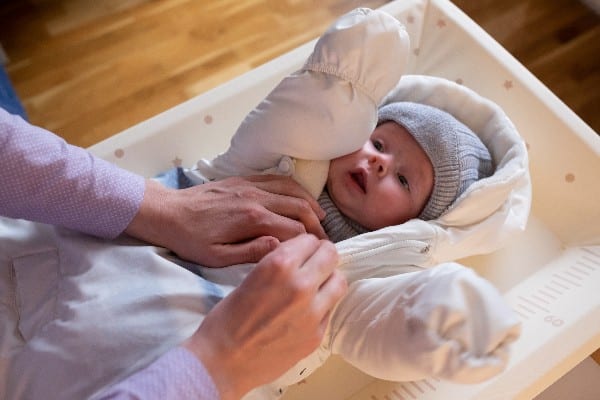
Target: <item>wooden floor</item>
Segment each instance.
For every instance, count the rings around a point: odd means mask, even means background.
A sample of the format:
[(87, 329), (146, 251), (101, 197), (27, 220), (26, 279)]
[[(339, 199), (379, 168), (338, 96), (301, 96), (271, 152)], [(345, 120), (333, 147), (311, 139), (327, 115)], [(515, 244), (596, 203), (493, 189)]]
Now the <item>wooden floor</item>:
[[(335, 17), (359, 5), (375, 8), (387, 2), (382, 0), (104, 0), (6, 0), (0, 2), (0, 42), (9, 58), (7, 70), (32, 122), (50, 129), (75, 144), (88, 146), (207, 90), (319, 35)], [(496, 38), (599, 133), (600, 127), (600, 18), (576, 0), (457, 0), (454, 2)]]
[(360, 5), (375, 8), (384, 4), (385, 0), (324, 0), (312, 1), (290, 0), (73, 0), (49, 1), (31, 0), (0, 3), (0, 41), (10, 59), (7, 70), (33, 123), (39, 124), (65, 137), (70, 142), (84, 146), (90, 145), (226, 81), (316, 37), (338, 16)]
[[(50, 129), (75, 144), (88, 146), (205, 91), (319, 35), (334, 18), (357, 6), (377, 7), (387, 2), (382, 0), (30, 0), (5, 0), (0, 2), (0, 42), (9, 58), (6, 68), (32, 122)], [(600, 132), (600, 17), (575, 0), (455, 0), (454, 2), (502, 44), (589, 124), (596, 132)], [(596, 352), (595, 358), (600, 362), (600, 353)]]

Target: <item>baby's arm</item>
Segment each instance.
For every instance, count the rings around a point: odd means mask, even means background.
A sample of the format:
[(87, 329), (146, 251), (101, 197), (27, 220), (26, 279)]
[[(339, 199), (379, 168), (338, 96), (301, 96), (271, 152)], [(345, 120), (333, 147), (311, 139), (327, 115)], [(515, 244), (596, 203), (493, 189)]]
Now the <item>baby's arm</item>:
[(507, 362), (509, 345), (518, 337), (520, 330), (519, 323), (514, 313), (505, 303), (501, 295), (492, 285), (469, 269), (454, 263), (446, 263), (431, 269), (384, 278), (375, 278), (356, 281), (349, 288), (348, 292), (335, 311), (330, 324), (330, 345), (332, 353), (339, 354), (347, 361), (368, 374), (381, 379), (396, 381), (418, 380), (433, 376), (461, 383), (473, 383), (482, 381), (495, 375), (503, 370)]
[(233, 175), (248, 175), (272, 172), (286, 174), (292, 171), (274, 171), (284, 155), (297, 159), (326, 161), (354, 151), (361, 147), (368, 138), (377, 123), (377, 108), (382, 99), (398, 82), (405, 69), (409, 47), (409, 39), (404, 27), (392, 16), (382, 11), (363, 9), (357, 9), (338, 19), (317, 42), (313, 52), (302, 69), (284, 79), (244, 120), (232, 139), (229, 149), (212, 161), (202, 160), (197, 164), (197, 171), (211, 180)]

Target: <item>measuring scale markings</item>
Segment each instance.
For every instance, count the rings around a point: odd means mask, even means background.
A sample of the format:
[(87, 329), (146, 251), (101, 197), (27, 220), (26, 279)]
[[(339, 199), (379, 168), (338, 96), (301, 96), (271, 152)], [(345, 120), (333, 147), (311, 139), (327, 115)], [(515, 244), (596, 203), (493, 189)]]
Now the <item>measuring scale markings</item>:
[(551, 298), (549, 299), (555, 300), (558, 298), (550, 294), (542, 289), (538, 289), (538, 292), (546, 297)]
[(538, 303), (526, 298), (523, 296), (518, 296), (519, 299), (533, 306), (538, 309), (547, 313), (551, 312), (546, 308), (538, 304)]
[(397, 399), (402, 400), (406, 400), (406, 398), (402, 395), (399, 393), (397, 389), (394, 389), (392, 392)]
[(564, 322), (562, 319), (553, 316), (553, 315), (549, 315), (544, 318), (544, 321), (551, 324), (552, 326), (557, 327), (562, 326)]
[[(557, 273), (553, 274), (553, 276), (565, 283), (567, 283), (577, 287), (581, 287), (581, 284), (578, 283), (573, 281), (574, 280), (569, 279), (566, 277)], [(563, 271), (563, 274), (567, 272)]]
[[(560, 282), (554, 279), (553, 278), (550, 282), (550, 283), (555, 285), (565, 290), (569, 290), (569, 287), (567, 286), (562, 282)], [(553, 274), (554, 277), (557, 274)], [(562, 292), (561, 295), (563, 294)]]
[(532, 309), (521, 303), (518, 303), (517, 306), (526, 311), (530, 313), (531, 314), (535, 314), (536, 312), (532, 310)]
[[(402, 400), (415, 400), (427, 394), (427, 392), (434, 392), (438, 389), (427, 379), (431, 379), (440, 382), (440, 378), (430, 377), (430, 378), (417, 381), (403, 382), (398, 384), (400, 385), (393, 389), (386, 395), (384, 395), (383, 400), (391, 399)], [(371, 395), (371, 399), (375, 400), (379, 400), (376, 395)]]
[[(600, 262), (600, 253), (588, 248), (582, 248), (582, 250), (589, 254), (590, 254), (596, 257), (598, 262), (599, 260)], [(583, 258), (588, 258), (588, 257), (584, 255)], [(600, 263), (597, 262), (598, 265), (600, 265)]]
[(545, 284), (544, 287), (550, 291), (559, 295), (561, 295), (564, 293), (552, 287), (547, 284)]
[[(594, 282), (595, 276), (600, 270), (600, 251), (583, 248), (567, 250), (572, 256), (574, 252), (580, 252), (567, 264), (549, 266), (549, 270), (541, 271), (545, 277), (537, 281), (534, 286), (529, 289), (520, 289), (520, 293), (513, 297), (512, 310), (524, 321), (541, 319), (542, 323), (552, 329), (563, 329), (569, 326), (568, 321), (564, 320), (556, 309), (561, 309), (561, 304), (565, 295), (570, 298), (581, 290), (588, 290), (590, 282)], [(395, 388), (390, 388), (384, 393), (379, 392), (377, 396), (371, 392), (370, 400), (417, 400), (422, 398), (431, 399), (442, 381), (434, 376), (420, 381), (399, 383)]]
[(586, 262), (580, 260), (580, 261), (577, 262), (578, 265), (585, 268), (589, 271), (596, 271), (597, 267), (590, 265)]
[(405, 382), (403, 385), (402, 383), (402, 388), (408, 393), (411, 398), (415, 399), (417, 398), (413, 392), (412, 392), (407, 388)]
[[(589, 277), (590, 275), (591, 277), (591, 273), (582, 269), (580, 266), (576, 265), (572, 265), (570, 268), (580, 274), (582, 274)], [(577, 264), (580, 264), (580, 262), (577, 262)]]
[(517, 310), (513, 309), (513, 313), (514, 312), (522, 318), (520, 319), (527, 320), (529, 319), (529, 317), (523, 314)]
[(541, 297), (536, 294), (531, 294), (532, 297), (536, 299), (536, 300), (545, 304), (550, 304), (550, 302)]
[(555, 327), (563, 326), (564, 321), (558, 317), (552, 315), (549, 306), (566, 292), (575, 289), (580, 288), (598, 267), (588, 264), (590, 263), (600, 266), (600, 264), (593, 257), (600, 259), (600, 255), (589, 249), (581, 249), (588, 253), (580, 256), (588, 262), (583, 262), (581, 259), (563, 269), (553, 273), (550, 281), (543, 285), (543, 288), (538, 288), (532, 293), (528, 295), (517, 295), (518, 301), (513, 311), (523, 319), (528, 319), (539, 312), (543, 312), (547, 315), (543, 320)]
[(419, 386), (417, 382), (412, 381), (409, 383), (421, 393), (424, 393), (424, 390)]
[(580, 281), (585, 280), (583, 279), (585, 278), (580, 275), (581, 273), (575, 269), (574, 270), (574, 266), (573, 265), (569, 267), (569, 270), (563, 272), (566, 274), (573, 278), (574, 278)]

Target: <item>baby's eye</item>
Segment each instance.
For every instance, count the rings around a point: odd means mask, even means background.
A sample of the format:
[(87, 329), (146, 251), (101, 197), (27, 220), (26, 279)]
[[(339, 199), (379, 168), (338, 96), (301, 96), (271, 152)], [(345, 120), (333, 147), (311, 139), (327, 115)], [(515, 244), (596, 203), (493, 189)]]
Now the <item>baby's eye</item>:
[(373, 140), (372, 142), (374, 147), (377, 151), (382, 152), (383, 150), (383, 144), (378, 140)]
[(405, 176), (401, 175), (398, 175), (399, 182), (400, 182), (402, 186), (409, 190), (410, 190), (409, 182), (408, 181)]

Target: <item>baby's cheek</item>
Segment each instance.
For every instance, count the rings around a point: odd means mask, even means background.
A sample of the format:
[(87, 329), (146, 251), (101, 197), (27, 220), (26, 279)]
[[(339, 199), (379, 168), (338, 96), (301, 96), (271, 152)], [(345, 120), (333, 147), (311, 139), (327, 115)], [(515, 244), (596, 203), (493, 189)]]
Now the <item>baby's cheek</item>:
[(418, 213), (415, 209), (410, 197), (405, 190), (393, 190), (388, 193), (385, 200), (385, 205), (381, 208), (385, 210), (386, 226), (397, 225), (405, 222), (412, 218), (416, 217)]

